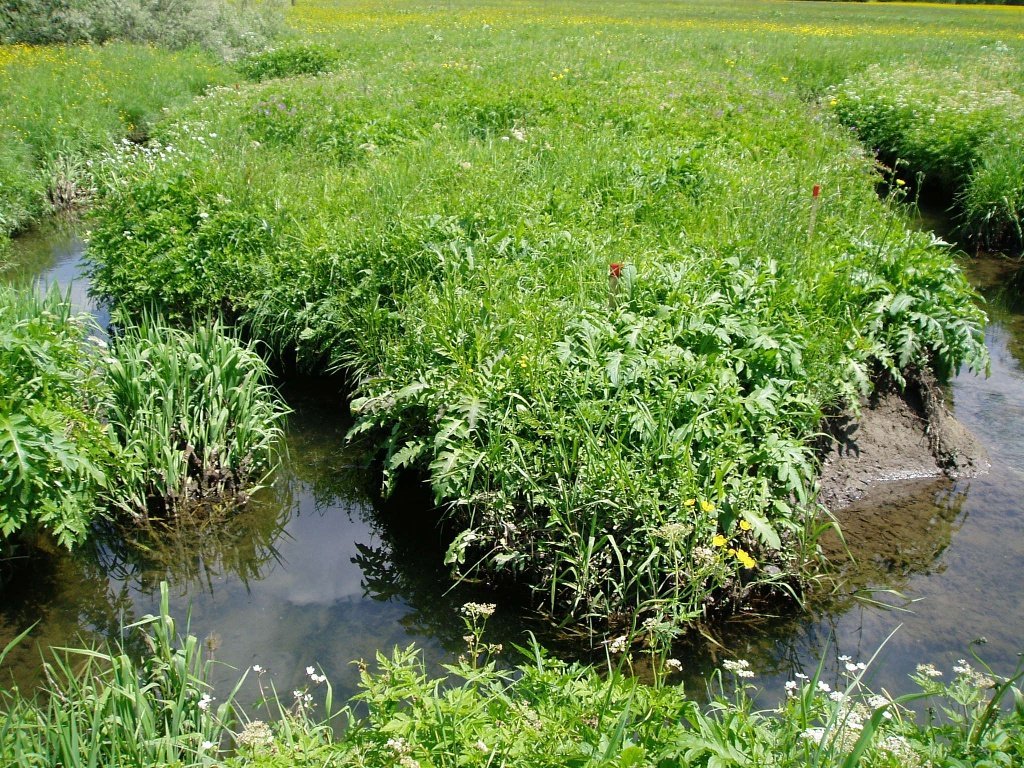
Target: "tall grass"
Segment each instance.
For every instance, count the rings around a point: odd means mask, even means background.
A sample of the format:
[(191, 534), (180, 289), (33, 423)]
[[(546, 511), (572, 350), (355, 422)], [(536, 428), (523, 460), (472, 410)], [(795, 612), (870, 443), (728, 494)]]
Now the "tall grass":
[(109, 389), (109, 425), (119, 451), (120, 466), (117, 486), (109, 501), (134, 515), (176, 516), (202, 504), (244, 502), (247, 494), (265, 480), (275, 463), (285, 412), (269, 382), (269, 369), (253, 348), (231, 337), (220, 321), (199, 325), (187, 332), (170, 327), (158, 319), (147, 317), (139, 324), (126, 327), (115, 341), (115, 352), (104, 368), (104, 385)]
[[(125, 630), (141, 633), (147, 649), (144, 659), (135, 658), (124, 646), (116, 644), (100, 649), (81, 648), (55, 649), (44, 665), (45, 687), (32, 696), (15, 689), (0, 689), (4, 712), (0, 717), (0, 748), (5, 764), (41, 768), (51, 766), (195, 766), (210, 765), (232, 720), (232, 694), (216, 704), (207, 681), (211, 664), (203, 658), (202, 643), (185, 628), (185, 637), (178, 636), (174, 619), (170, 616), (167, 584), (161, 586), (160, 615), (147, 617)], [(0, 663), (11, 648), (10, 644), (0, 655)]]

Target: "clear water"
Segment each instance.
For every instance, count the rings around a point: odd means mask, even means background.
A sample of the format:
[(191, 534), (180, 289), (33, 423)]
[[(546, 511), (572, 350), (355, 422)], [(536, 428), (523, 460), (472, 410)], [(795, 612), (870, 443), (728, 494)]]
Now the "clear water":
[[(290, 380), (283, 392), (295, 411), (288, 428), (289, 460), (272, 485), (229, 524), (185, 534), (160, 533), (141, 550), (114, 536), (74, 555), (44, 551), (24, 560), (0, 597), (0, 645), (36, 621), (29, 643), (22, 643), (0, 671), (0, 685), (12, 677), (24, 686), (39, 675), (39, 648), (117, 636), (120, 626), (157, 609), (160, 580), (169, 581), (174, 613), (182, 618), (191, 609), (191, 627), (221, 663), (216, 681), (225, 690), (243, 669), (257, 663), (267, 668), (281, 691), (300, 685), (307, 665), (321, 666), (342, 696), (355, 692), (357, 673), (351, 662), (416, 641), (433, 665), (460, 653), (462, 628), (457, 609), (465, 600), (499, 600), (482, 585), (451, 587), (428, 500), (415, 489), (383, 506), (371, 498), (375, 475), (344, 444), (347, 410), (342, 394), (328, 382)], [(788, 608), (776, 616), (741, 617), (676, 647), (692, 692), (703, 691), (703, 677), (724, 658), (749, 658), (769, 701), (795, 673), (825, 660), (826, 678), (836, 674), (841, 653), (866, 661), (878, 652), (869, 674), (872, 685), (897, 692), (909, 689), (907, 674), (925, 660), (947, 669), (979, 638), (987, 639), (978, 652), (1000, 672), (1011, 668), (1024, 645), (1021, 577), (1024, 567), (1024, 369), (1024, 306), (1004, 287), (1015, 263), (983, 258), (968, 265), (976, 285), (987, 296), (991, 322), (986, 338), (992, 357), (991, 377), (958, 376), (949, 395), (957, 416), (982, 440), (991, 455), (991, 473), (968, 481), (911, 481), (886, 487), (840, 515), (849, 546), (857, 561), (842, 591), (814, 597), (805, 612)], [(89, 301), (81, 276), (82, 244), (71, 235), (51, 232), (18, 242), (18, 266), (4, 277), (37, 277), (66, 286), (83, 309), (104, 314)], [(504, 604), (491, 625), (496, 642), (526, 644), (526, 627), (538, 628)]]

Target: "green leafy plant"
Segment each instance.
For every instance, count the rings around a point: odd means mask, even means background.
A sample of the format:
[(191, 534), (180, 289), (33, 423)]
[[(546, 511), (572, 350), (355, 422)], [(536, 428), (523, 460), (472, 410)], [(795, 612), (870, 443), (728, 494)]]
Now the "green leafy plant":
[(33, 529), (50, 531), (61, 545), (69, 547), (82, 541), (94, 516), (100, 512), (99, 496), (108, 488), (109, 470), (116, 455), (104, 432), (105, 398), (96, 373), (100, 362), (99, 349), (85, 340), (95, 330), (90, 318), (73, 314), (70, 298), (54, 288), (42, 297), (30, 290), (0, 286), (0, 533), (4, 539)]
[(141, 323), (124, 328), (115, 341), (115, 352), (104, 368), (104, 383), (109, 389), (109, 425), (121, 462), (118, 489), (109, 495), (110, 502), (137, 516), (182, 514), (201, 504), (245, 502), (246, 495), (263, 482), (275, 464), (285, 410), (269, 383), (269, 369), (253, 347), (232, 337), (220, 320), (197, 325), (189, 332), (172, 328), (156, 317), (145, 317)]

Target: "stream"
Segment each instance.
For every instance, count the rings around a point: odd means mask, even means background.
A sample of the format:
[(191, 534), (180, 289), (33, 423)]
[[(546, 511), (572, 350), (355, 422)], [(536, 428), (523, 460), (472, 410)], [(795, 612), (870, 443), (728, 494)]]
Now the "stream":
[[(225, 695), (243, 669), (259, 663), (282, 692), (303, 685), (306, 665), (319, 666), (334, 684), (336, 700), (355, 693), (359, 673), (352, 662), (416, 642), (433, 668), (459, 654), (464, 631), (457, 611), (466, 600), (495, 601), (482, 586), (451, 585), (428, 497), (421, 489), (406, 489), (384, 505), (374, 499), (374, 473), (346, 446), (347, 408), (343, 394), (328, 380), (289, 380), (281, 391), (294, 411), (287, 428), (288, 458), (271, 485), (226, 524), (189, 532), (161, 531), (138, 547), (115, 535), (102, 536), (73, 554), (45, 548), (24, 557), (0, 597), (0, 647), (35, 622), (29, 637), (10, 654), (0, 674), (0, 685), (31, 686), (40, 673), (40, 648), (95, 642), (120, 636), (120, 627), (158, 609), (160, 581), (169, 582), (172, 613), (204, 642), (216, 664), (212, 681)], [(691, 695), (702, 695), (705, 676), (725, 658), (748, 658), (767, 702), (775, 701), (796, 671), (812, 672), (823, 658), (825, 681), (837, 678), (841, 654), (872, 663), (865, 679), (872, 688), (899, 693), (912, 689), (907, 677), (918, 663), (932, 663), (947, 672), (981, 638), (977, 653), (999, 673), (1009, 673), (1024, 647), (1020, 573), (1024, 572), (1024, 367), (1024, 290), (1006, 287), (1018, 263), (995, 257), (980, 257), (963, 263), (974, 285), (985, 297), (990, 320), (985, 339), (993, 360), (989, 378), (963, 374), (953, 381), (948, 394), (954, 414), (984, 443), (993, 466), (988, 474), (968, 480), (926, 479), (889, 484), (838, 515), (857, 566), (846, 569), (847, 581), (840, 592), (814, 596), (804, 612), (790, 608), (776, 616), (742, 616), (714, 629), (713, 641), (697, 635), (675, 650)], [(56, 283), (70, 291), (76, 306), (107, 323), (105, 311), (92, 303), (82, 274), (84, 246), (73, 234), (54, 228), (23, 237), (14, 243), (14, 263), (0, 279)], [(539, 624), (501, 604), (489, 627), (492, 641), (524, 646)]]

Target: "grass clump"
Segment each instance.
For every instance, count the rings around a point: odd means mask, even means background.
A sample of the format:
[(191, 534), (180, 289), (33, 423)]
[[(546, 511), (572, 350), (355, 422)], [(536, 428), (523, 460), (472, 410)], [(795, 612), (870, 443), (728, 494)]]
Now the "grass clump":
[(1019, 59), (1003, 44), (978, 50), (970, 67), (953, 66), (937, 67), (906, 62), (898, 66), (876, 65), (836, 86), (828, 102), (843, 122), (856, 128), (863, 141), (878, 150), (885, 161), (894, 165), (899, 173), (922, 178), (926, 186), (953, 201), (952, 208), (962, 234), (982, 245), (1020, 247), (1024, 242), (1021, 225), (1024, 214), (1024, 147), (1017, 129), (1024, 115), (1024, 96), (1013, 84), (1019, 80)]
[(5, 540), (43, 530), (68, 549), (84, 541), (95, 518), (117, 508), (135, 518), (181, 515), (213, 502), (225, 507), (243, 502), (274, 466), (286, 410), (268, 382), (268, 369), (253, 347), (232, 337), (219, 321), (198, 327), (188, 333), (170, 328), (152, 317), (124, 329), (111, 346), (89, 334), (98, 333), (90, 317), (73, 315), (69, 297), (52, 290), (42, 297), (30, 290), (0, 285), (0, 533)]
[(173, 328), (156, 319), (149, 318), (122, 330), (115, 342), (115, 355), (108, 360), (103, 373), (110, 404), (107, 416), (120, 458), (118, 486), (110, 501), (135, 515), (176, 516), (206, 502), (244, 502), (248, 493), (263, 482), (276, 461), (276, 448), (282, 436), (283, 409), (269, 381), (269, 369), (252, 347), (235, 340), (221, 322), (199, 325), (189, 332)]

